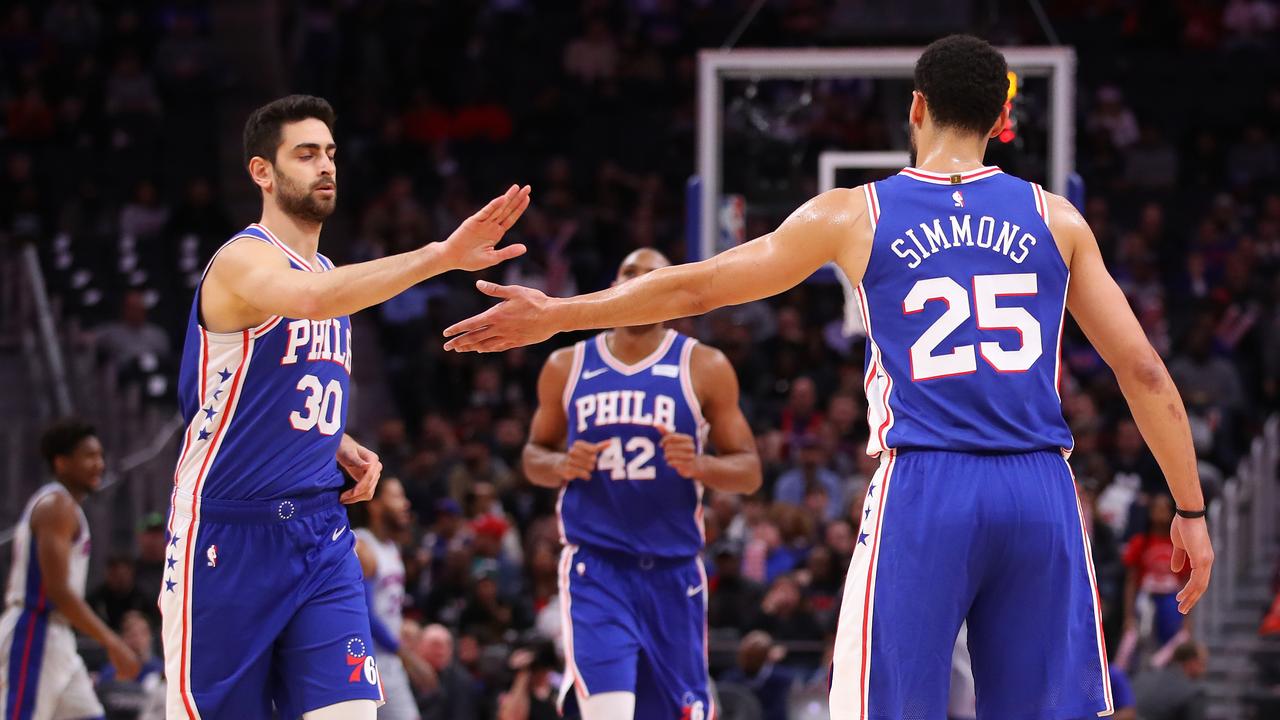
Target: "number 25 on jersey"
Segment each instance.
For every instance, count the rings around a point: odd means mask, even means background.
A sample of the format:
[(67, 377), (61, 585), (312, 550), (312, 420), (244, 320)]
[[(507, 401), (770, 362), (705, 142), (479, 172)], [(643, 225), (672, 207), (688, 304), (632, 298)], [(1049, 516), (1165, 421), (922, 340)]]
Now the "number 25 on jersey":
[[(969, 291), (949, 276), (919, 280), (903, 300), (903, 312), (907, 315), (922, 312), (927, 302), (938, 301), (946, 303), (947, 309), (917, 340), (910, 348), (912, 380), (919, 381), (973, 373), (977, 370), (976, 354), (980, 353), (985, 361), (999, 373), (1020, 373), (1029, 370), (1042, 354), (1041, 325), (1024, 307), (998, 307), (997, 298), (1005, 296), (1033, 296), (1037, 294), (1037, 276), (1033, 273), (973, 276), (971, 305)], [(976, 352), (973, 344), (958, 345), (949, 352), (934, 354), (937, 347), (976, 313), (977, 328), (981, 330), (1013, 330), (1019, 333), (1021, 344), (1016, 350), (1006, 350), (994, 341), (979, 342)]]

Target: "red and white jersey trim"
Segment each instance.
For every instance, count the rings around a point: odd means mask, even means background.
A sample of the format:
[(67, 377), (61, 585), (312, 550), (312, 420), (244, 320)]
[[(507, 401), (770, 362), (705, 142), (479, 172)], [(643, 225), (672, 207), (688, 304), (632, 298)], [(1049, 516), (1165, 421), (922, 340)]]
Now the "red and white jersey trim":
[(935, 184), (948, 185), (962, 184), (986, 178), (1002, 172), (1000, 168), (995, 166), (986, 166), (972, 170), (956, 173), (939, 173), (912, 168), (904, 168), (899, 174), (921, 181)]

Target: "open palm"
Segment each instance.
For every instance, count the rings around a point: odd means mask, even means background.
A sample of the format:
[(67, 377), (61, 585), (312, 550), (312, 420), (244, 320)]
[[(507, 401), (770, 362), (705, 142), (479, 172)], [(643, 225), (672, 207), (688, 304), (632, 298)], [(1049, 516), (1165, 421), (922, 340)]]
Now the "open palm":
[(481, 270), (521, 255), (527, 250), (524, 245), (517, 243), (499, 249), (495, 246), (529, 206), (531, 187), (512, 185), (504, 194), (491, 200), (485, 207), (468, 218), (444, 241), (443, 248), (450, 258), (454, 268), (470, 271)]

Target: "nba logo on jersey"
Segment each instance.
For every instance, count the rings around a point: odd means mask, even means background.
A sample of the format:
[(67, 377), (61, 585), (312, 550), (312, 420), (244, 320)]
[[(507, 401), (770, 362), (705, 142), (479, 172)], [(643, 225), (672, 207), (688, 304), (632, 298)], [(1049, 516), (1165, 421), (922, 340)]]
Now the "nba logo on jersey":
[(952, 198), (954, 203), (954, 207), (962, 208), (966, 206), (961, 191), (957, 190), (952, 194)]
[(217, 544), (209, 546), (207, 550), (207, 561), (208, 567), (217, 567)]

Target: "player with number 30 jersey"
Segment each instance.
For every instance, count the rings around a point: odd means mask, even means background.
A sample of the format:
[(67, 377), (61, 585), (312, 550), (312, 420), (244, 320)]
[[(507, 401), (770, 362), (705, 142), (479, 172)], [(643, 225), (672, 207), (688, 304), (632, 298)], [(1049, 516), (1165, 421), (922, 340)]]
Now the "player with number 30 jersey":
[[(179, 374), (179, 404), (186, 424), (174, 477), (165, 576), (160, 593), (169, 718), (285, 718), (289, 720), (372, 720), (383, 695), (366, 606), (362, 572), (342, 504), (369, 500), (382, 470), (377, 456), (345, 433), (352, 365), (351, 313), (384, 301), (416, 283), (450, 269), (482, 269), (524, 251), (519, 245), (496, 250), (496, 243), (527, 206), (529, 189), (514, 187), (465, 221), (449, 239), (402, 254), (338, 268), (317, 249), (321, 227), (336, 203), (337, 180), (332, 108), (321, 98), (290, 95), (251, 113), (244, 132), (246, 170), (263, 195), (263, 218), (235, 235), (212, 257), (195, 290)], [(356, 482), (346, 492), (340, 465)]]

